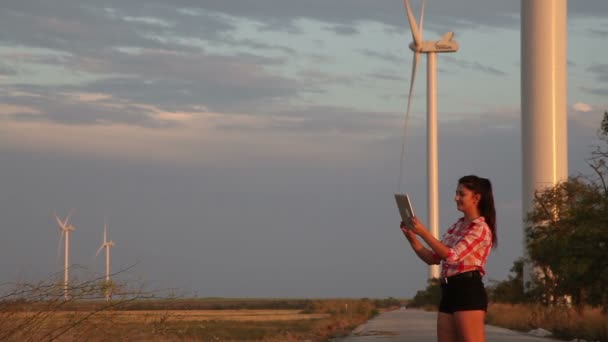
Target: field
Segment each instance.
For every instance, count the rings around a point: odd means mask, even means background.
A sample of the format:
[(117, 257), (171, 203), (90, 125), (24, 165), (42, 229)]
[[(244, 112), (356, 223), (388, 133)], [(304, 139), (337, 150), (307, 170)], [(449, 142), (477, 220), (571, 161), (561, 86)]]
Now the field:
[(489, 306), (487, 318), (488, 324), (526, 332), (538, 328), (542, 328), (551, 331), (556, 338), (568, 341), (576, 339), (580, 339), (588, 341), (599, 341), (603, 342), (608, 341), (608, 314), (604, 313), (599, 309), (585, 308), (581, 313), (573, 308), (568, 308), (561, 306), (549, 307), (540, 305), (528, 304), (504, 304), (494, 303)]
[(0, 341), (50, 340), (63, 341), (301, 341), (323, 341), (333, 337), (345, 335), (377, 313), (391, 306), (397, 307), (401, 303), (395, 299), (383, 300), (357, 299), (226, 299), (211, 298), (201, 299), (139, 300), (112, 304), (104, 301), (52, 302), (4, 302), (0, 314)]

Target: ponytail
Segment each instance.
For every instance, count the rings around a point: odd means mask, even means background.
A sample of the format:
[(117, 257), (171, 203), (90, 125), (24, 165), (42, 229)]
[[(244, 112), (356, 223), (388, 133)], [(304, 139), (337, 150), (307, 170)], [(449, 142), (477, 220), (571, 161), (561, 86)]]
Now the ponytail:
[(480, 195), (480, 200), (477, 206), (480, 213), (484, 218), (492, 233), (492, 247), (496, 248), (497, 244), (496, 221), (496, 212), (494, 202), (492, 187), (490, 180), (485, 178), (478, 177), (474, 175), (468, 175), (470, 176), (465, 176), (459, 179), (458, 183), (475, 193)]

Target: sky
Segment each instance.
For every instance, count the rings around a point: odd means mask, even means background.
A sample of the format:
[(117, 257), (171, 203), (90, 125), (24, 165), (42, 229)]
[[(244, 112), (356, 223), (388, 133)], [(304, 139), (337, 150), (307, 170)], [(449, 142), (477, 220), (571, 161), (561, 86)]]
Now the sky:
[[(73, 208), (70, 261), (74, 278), (84, 280), (104, 274), (104, 257), (94, 255), (102, 242), (104, 220), (108, 221), (113, 270), (121, 283), (140, 284), (149, 290), (203, 297), (411, 297), (426, 286), (427, 267), (415, 256), (401, 232), (393, 193), (407, 191), (420, 218), (426, 223), (426, 118), (424, 58), (416, 82), (412, 116), (408, 126), (402, 183), (399, 179), (404, 117), (412, 63), (411, 36), (403, 3), (399, 0), (255, 0), (119, 0), (5, 0), (0, 3), (0, 209), (3, 237), (0, 252), (0, 282), (37, 281), (60, 276), (63, 265), (58, 250), (60, 232), (53, 215), (64, 217)], [(428, 0), (424, 23), (424, 39), (438, 39), (445, 31), (454, 31), (461, 50), (438, 56), (438, 98), (441, 234), (459, 217), (452, 198), (459, 177), (472, 173), (493, 181), (497, 209), (498, 243), (487, 264), (487, 283), (506, 279), (514, 261), (522, 255), (520, 84), (520, 2), (495, 0)], [(585, 164), (608, 102), (608, 2), (602, 0), (568, 1), (568, 127), (570, 175), (591, 173)], [(411, 0), (416, 12), (420, 1)]]

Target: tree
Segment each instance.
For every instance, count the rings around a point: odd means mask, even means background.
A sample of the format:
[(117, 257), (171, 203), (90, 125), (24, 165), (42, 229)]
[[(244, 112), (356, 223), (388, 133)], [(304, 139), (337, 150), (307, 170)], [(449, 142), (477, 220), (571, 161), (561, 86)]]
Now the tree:
[(600, 128), (597, 133), (598, 138), (605, 144), (601, 145), (595, 145), (587, 164), (593, 169), (596, 177), (595, 182), (601, 185), (604, 195), (608, 195), (608, 190), (606, 177), (608, 174), (608, 166), (606, 160), (608, 157), (608, 112), (605, 112)]
[(514, 262), (513, 266), (510, 270), (511, 274), (507, 280), (496, 282), (488, 288), (488, 293), (490, 298), (493, 302), (506, 303), (521, 303), (525, 302), (529, 299), (527, 294), (525, 293), (523, 285), (523, 271), (524, 259), (520, 258)]
[(535, 284), (542, 290), (544, 301), (554, 303), (566, 296), (570, 296), (575, 304), (582, 306), (588, 304), (601, 306), (606, 310), (608, 305), (608, 264), (605, 251), (608, 246), (608, 191), (606, 184), (608, 173), (606, 162), (608, 155), (608, 112), (605, 112), (598, 138), (605, 144), (596, 146), (587, 162), (594, 172), (594, 177), (572, 177), (554, 187), (539, 191), (535, 195), (533, 210), (527, 216), (528, 225), (526, 232), (530, 259), (541, 273)]
[(411, 307), (416, 308), (426, 308), (435, 310), (439, 307), (439, 303), (441, 298), (441, 287), (438, 279), (429, 279), (427, 285), (426, 289), (418, 291), (414, 297), (406, 306), (409, 308)]

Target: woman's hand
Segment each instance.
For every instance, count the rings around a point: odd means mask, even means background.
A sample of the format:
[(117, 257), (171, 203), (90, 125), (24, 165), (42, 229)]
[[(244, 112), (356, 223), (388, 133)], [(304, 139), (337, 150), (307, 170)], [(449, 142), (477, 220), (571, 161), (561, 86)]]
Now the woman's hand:
[(421, 235), (422, 233), (427, 231), (426, 227), (425, 227), (419, 219), (415, 216), (413, 218), (412, 216), (410, 227), (409, 227), (411, 231), (417, 235)]
[(408, 241), (412, 242), (411, 241), (416, 239), (416, 235), (410, 228), (406, 226), (404, 222), (401, 222), (401, 223), (400, 227), (403, 233), (408, 240)]

